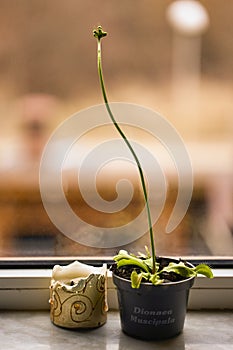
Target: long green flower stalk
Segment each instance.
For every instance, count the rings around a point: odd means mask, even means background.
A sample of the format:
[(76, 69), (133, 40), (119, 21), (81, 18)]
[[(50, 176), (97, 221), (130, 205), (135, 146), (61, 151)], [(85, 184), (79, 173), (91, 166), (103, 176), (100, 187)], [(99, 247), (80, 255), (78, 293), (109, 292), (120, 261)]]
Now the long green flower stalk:
[(103, 98), (105, 103), (106, 108), (111, 119), (115, 127), (120, 135), (123, 139), (130, 151), (134, 158), (138, 168), (141, 183), (147, 212), (148, 222), (150, 237), (151, 248), (152, 258), (152, 273), (156, 273), (156, 256), (155, 249), (154, 234), (152, 224), (151, 215), (146, 186), (143, 171), (139, 160), (132, 146), (124, 133), (118, 124), (115, 118), (109, 105), (104, 82), (102, 66), (101, 45), (101, 39), (107, 35), (107, 32), (103, 31), (101, 26), (97, 26), (99, 27), (93, 31), (94, 38), (97, 38), (97, 61), (98, 71)]

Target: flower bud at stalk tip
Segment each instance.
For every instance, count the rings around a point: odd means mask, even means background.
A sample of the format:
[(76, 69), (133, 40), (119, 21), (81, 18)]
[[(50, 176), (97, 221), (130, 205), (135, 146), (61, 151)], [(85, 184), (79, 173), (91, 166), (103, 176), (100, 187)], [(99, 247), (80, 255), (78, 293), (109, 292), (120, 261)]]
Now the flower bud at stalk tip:
[(94, 29), (93, 32), (94, 37), (98, 39), (99, 40), (104, 37), (107, 36), (107, 32), (103, 31), (102, 27), (100, 26), (98, 26), (97, 29)]

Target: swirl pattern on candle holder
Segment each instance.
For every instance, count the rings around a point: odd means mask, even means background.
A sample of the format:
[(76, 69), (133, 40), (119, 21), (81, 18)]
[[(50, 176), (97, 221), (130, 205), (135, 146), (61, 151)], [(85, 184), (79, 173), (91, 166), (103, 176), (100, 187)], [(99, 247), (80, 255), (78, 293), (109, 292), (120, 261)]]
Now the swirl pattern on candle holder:
[(52, 280), (50, 287), (50, 302), (51, 306), (50, 311), (50, 318), (53, 323), (59, 326), (69, 328), (87, 328), (98, 327), (106, 322), (107, 316), (106, 293), (106, 289), (102, 287), (105, 285), (105, 275), (91, 274), (87, 277), (78, 279), (77, 283), (72, 285), (62, 283), (64, 282)]

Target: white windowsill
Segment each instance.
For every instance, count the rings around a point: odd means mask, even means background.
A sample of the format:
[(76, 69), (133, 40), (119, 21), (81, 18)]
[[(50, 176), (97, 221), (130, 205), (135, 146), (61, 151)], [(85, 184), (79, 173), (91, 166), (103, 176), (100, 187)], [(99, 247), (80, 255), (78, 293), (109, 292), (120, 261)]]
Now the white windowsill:
[[(49, 310), (49, 287), (52, 269), (2, 269), (0, 272), (0, 309), (19, 310)], [(209, 279), (202, 277), (197, 277), (193, 287), (190, 292), (188, 308), (191, 309), (233, 309), (233, 269), (213, 269), (215, 279)], [(108, 299), (109, 309), (113, 310), (118, 308), (116, 289), (112, 281), (111, 274), (109, 271), (108, 276)]]

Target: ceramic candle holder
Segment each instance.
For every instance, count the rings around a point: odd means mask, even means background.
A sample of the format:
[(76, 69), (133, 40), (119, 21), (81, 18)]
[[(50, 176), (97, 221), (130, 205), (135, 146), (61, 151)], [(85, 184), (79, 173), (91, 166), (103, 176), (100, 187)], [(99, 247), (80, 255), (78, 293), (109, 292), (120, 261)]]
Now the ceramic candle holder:
[(76, 261), (76, 262), (64, 267), (57, 265), (53, 268), (50, 290), (50, 316), (51, 320), (55, 325), (67, 328), (93, 328), (101, 326), (107, 321), (106, 283), (106, 266), (98, 268), (80, 263)]

